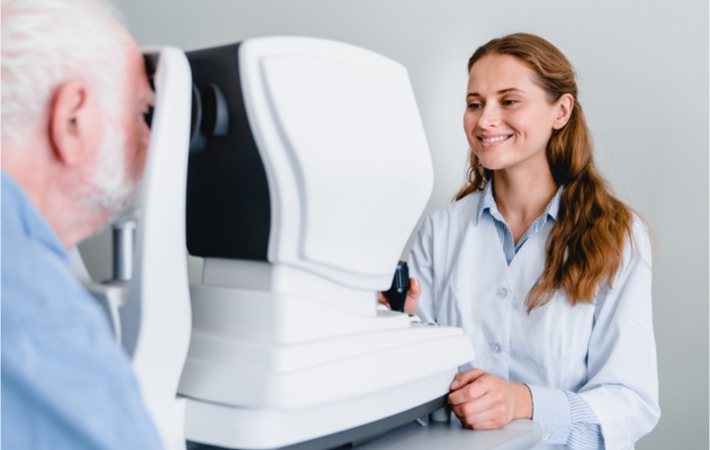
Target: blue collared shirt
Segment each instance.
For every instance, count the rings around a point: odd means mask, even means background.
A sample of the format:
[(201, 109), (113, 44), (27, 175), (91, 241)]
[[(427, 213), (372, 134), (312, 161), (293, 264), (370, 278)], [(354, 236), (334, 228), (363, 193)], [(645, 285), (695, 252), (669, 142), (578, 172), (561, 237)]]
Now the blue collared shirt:
[(563, 190), (563, 186), (559, 187), (555, 195), (550, 201), (545, 210), (530, 226), (519, 240), (517, 246), (514, 242), (514, 239), (511, 231), (497, 207), (493, 194), (492, 181), (486, 184), (477, 208), (476, 225), (483, 214), (488, 213), (493, 217), (497, 232), (501, 242), (508, 265), (510, 264), (514, 257), (529, 237), (536, 233), (550, 220), (555, 221), (558, 213), (560, 200)]
[[(599, 422), (591, 408), (578, 394), (570, 391), (562, 391), (531, 385), (529, 386), (533, 400), (534, 419), (540, 424), (542, 429), (558, 430), (562, 433), (568, 425), (569, 429), (569, 436), (547, 436), (546, 441), (558, 442), (567, 438), (567, 444), (570, 448), (579, 449), (598, 449), (604, 446)], [(560, 186), (542, 214), (536, 218), (520, 239), (516, 245), (511, 231), (497, 207), (493, 193), (493, 184), (491, 180), (485, 187), (478, 205), (476, 216), (476, 225), (483, 214), (490, 214), (493, 219), (508, 265), (530, 237), (542, 229), (549, 219), (556, 222), (560, 200), (564, 186)]]
[(163, 447), (154, 425), (146, 410), (128, 358), (113, 338), (106, 318), (95, 301), (70, 273), (68, 256), (57, 235), (35, 207), (20, 186), (6, 172), (2, 171), (1, 191), (2, 226), (1, 271), (2, 319), (2, 449), (72, 449), (158, 449)]

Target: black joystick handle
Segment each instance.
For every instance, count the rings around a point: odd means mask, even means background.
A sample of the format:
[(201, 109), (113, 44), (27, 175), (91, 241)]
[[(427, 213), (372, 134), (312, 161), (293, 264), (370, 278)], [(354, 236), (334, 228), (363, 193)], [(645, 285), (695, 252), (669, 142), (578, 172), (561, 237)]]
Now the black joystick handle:
[(399, 261), (394, 276), (391, 288), (383, 293), (389, 304), (392, 310), (403, 312), (410, 284), (409, 283), (409, 275), (407, 263), (403, 261)]

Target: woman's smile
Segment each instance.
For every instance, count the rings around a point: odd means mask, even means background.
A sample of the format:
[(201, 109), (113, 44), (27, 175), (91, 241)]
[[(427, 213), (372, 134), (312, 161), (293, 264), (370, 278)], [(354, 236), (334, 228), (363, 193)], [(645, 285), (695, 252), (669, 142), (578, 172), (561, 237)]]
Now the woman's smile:
[(481, 135), (477, 136), (478, 141), (483, 149), (489, 149), (496, 148), (504, 142), (511, 138), (512, 138), (513, 134), (499, 134), (497, 135)]

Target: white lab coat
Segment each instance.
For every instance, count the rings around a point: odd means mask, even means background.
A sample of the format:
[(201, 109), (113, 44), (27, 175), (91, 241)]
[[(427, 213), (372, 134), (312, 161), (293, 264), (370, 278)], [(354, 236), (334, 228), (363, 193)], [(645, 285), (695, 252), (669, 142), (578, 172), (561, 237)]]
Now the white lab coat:
[(524, 244), (508, 267), (492, 218), (486, 213), (477, 222), (476, 213), (481, 192), (467, 196), (428, 217), (423, 224), (409, 258), (410, 274), (423, 284), (417, 313), (424, 321), (463, 328), (472, 341), (477, 356), (471, 365), (510, 381), (577, 392), (590, 406), (599, 420), (607, 449), (630, 449), (638, 439), (652, 430), (659, 417), (656, 353), (651, 310), (651, 250), (647, 229), (637, 217), (633, 227), (633, 248), (627, 241), (623, 262), (612, 288), (600, 291), (593, 304), (570, 305), (563, 291), (558, 291), (548, 304), (526, 313), (525, 299), (544, 268), (545, 243), (554, 222), (550, 221)]

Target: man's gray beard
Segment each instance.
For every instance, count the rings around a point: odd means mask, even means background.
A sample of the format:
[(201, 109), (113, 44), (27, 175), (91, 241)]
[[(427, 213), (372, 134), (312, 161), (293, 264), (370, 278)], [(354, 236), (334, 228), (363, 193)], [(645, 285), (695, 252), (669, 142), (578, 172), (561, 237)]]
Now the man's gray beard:
[(107, 122), (104, 128), (104, 134), (97, 159), (94, 175), (92, 181), (92, 186), (87, 188), (87, 193), (83, 199), (84, 206), (91, 210), (100, 210), (107, 215), (105, 225), (112, 223), (118, 218), (128, 213), (136, 207), (139, 183), (133, 181), (127, 175), (125, 141), (125, 135), (121, 129)]

